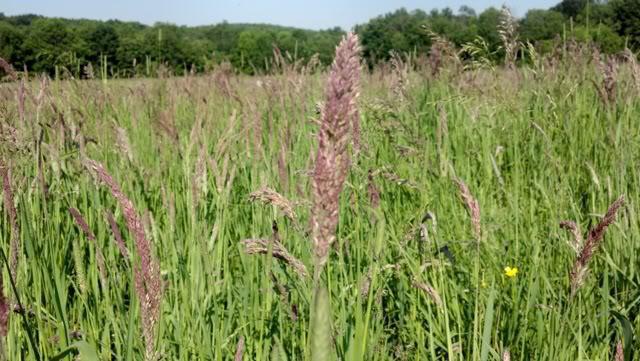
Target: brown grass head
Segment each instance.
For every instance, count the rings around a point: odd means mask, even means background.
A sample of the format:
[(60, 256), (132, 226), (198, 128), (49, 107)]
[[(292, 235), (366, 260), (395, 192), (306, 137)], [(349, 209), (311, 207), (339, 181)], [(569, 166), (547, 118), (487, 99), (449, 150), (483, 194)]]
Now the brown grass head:
[(413, 287), (421, 290), (439, 307), (443, 306), (443, 302), (441, 297), (436, 289), (429, 285), (423, 282), (420, 282), (416, 280), (412, 280), (412, 285)]
[(574, 250), (576, 254), (579, 254), (581, 249), (584, 242), (582, 234), (579, 226), (574, 222), (569, 220), (560, 222), (560, 227), (569, 231), (572, 235), (572, 242), (569, 242), (570, 247)]
[(18, 78), (17, 74), (11, 64), (1, 57), (0, 58), (0, 69), (2, 69), (12, 81), (16, 81)]
[(469, 212), (471, 217), (471, 221), (475, 236), (478, 243), (481, 239), (481, 230), (480, 211), (480, 207), (478, 201), (473, 196), (470, 190), (464, 181), (460, 179), (456, 179), (455, 181), (458, 187), (459, 193)]
[(624, 196), (620, 196), (617, 200), (610, 205), (605, 215), (599, 223), (588, 232), (587, 237), (570, 273), (571, 295), (574, 296), (578, 290), (583, 284), (586, 278), (588, 271), (588, 264), (593, 257), (594, 253), (599, 247), (602, 244), (603, 236), (606, 230), (615, 220), (619, 209), (623, 206), (625, 201)]
[(271, 246), (271, 253), (273, 257), (282, 261), (293, 269), (300, 277), (304, 278), (308, 276), (307, 270), (304, 264), (290, 253), (281, 242), (277, 240), (257, 239), (247, 239), (242, 242), (245, 247), (245, 252), (250, 255), (257, 254), (268, 254)]
[(501, 9), (501, 14), (500, 21), (498, 25), (498, 33), (502, 42), (505, 53), (505, 65), (510, 69), (514, 69), (518, 51), (519, 50), (519, 46), (517, 30), (517, 23), (510, 10), (506, 5), (503, 5)]
[(263, 187), (258, 190), (250, 194), (249, 198), (251, 202), (259, 201), (265, 204), (269, 204), (274, 206), (280, 210), (283, 214), (293, 222), (297, 222), (297, 217), (292, 202), (277, 192), (267, 187)]

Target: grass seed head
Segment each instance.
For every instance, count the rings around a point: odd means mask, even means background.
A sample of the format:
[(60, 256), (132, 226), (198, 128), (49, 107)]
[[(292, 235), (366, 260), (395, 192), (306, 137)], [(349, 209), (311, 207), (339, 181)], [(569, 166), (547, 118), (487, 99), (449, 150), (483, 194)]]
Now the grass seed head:
[(481, 237), (480, 206), (476, 198), (474, 198), (469, 188), (465, 182), (460, 179), (456, 179), (455, 181), (459, 189), (460, 196), (468, 209), (471, 217), (471, 221), (476, 239), (479, 243)]
[(570, 273), (571, 295), (574, 296), (578, 290), (583, 284), (588, 273), (588, 266), (590, 261), (593, 257), (594, 253), (599, 247), (602, 244), (603, 236), (606, 230), (615, 220), (619, 209), (623, 206), (625, 201), (624, 196), (621, 196), (610, 205), (605, 215), (599, 223), (588, 232), (587, 237), (577, 258)]
[[(336, 55), (329, 76), (325, 92), (325, 102), (321, 114), (320, 128), (318, 134), (318, 145), (312, 179), (313, 205), (311, 218), (312, 236), (317, 265), (320, 269), (327, 261), (330, 248), (336, 238), (335, 234), (338, 222), (339, 199), (350, 165), (348, 146), (351, 141), (360, 137), (354, 132), (357, 128), (358, 116), (356, 104), (359, 93), (360, 63), (358, 37), (350, 32), (342, 41), (336, 50)], [(354, 133), (350, 136), (350, 130)]]

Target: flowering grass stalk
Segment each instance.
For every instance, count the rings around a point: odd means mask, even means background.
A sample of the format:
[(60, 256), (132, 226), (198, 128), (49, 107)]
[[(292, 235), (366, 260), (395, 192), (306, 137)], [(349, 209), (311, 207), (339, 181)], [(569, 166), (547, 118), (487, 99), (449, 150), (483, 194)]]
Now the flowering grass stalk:
[(481, 238), (480, 208), (479, 204), (477, 200), (472, 194), (469, 188), (464, 181), (460, 179), (456, 179), (455, 181), (459, 189), (460, 196), (468, 209), (471, 217), (471, 221), (474, 232), (476, 239), (476, 241), (480, 242)]
[(574, 264), (570, 273), (571, 295), (574, 296), (577, 292), (579, 288), (583, 285), (587, 275), (589, 261), (593, 258), (594, 253), (602, 243), (603, 236), (607, 228), (615, 221), (617, 213), (624, 204), (624, 196), (620, 196), (616, 201), (611, 204), (602, 220), (593, 228), (588, 233), (586, 239)]
[(11, 231), (10, 244), (10, 273), (13, 280), (17, 280), (17, 269), (18, 265), (20, 248), (19, 239), (19, 229), (17, 217), (17, 211), (14, 204), (13, 192), (12, 192), (9, 168), (0, 159), (0, 177), (2, 178), (3, 192), (3, 196), (5, 211), (8, 213)]
[(320, 129), (318, 133), (318, 146), (312, 180), (313, 202), (311, 221), (313, 242), (316, 261), (316, 276), (327, 261), (330, 248), (336, 238), (335, 234), (338, 222), (339, 199), (350, 165), (348, 145), (356, 137), (350, 134), (352, 129), (357, 129), (357, 112), (356, 103), (359, 93), (360, 65), (358, 37), (351, 33), (344, 38), (336, 50), (336, 55), (329, 76), (325, 91), (325, 102), (321, 114)]
[(162, 281), (159, 265), (152, 252), (150, 242), (146, 236), (142, 219), (138, 216), (132, 203), (124, 194), (116, 182), (100, 163), (88, 159), (89, 166), (94, 170), (101, 181), (106, 184), (112, 195), (118, 202), (123, 211), (127, 226), (134, 239), (137, 253), (140, 258), (140, 263), (134, 268), (135, 288), (141, 308), (142, 329), (145, 342), (145, 360), (155, 360), (157, 356), (154, 343), (155, 328), (159, 319), (162, 296)]

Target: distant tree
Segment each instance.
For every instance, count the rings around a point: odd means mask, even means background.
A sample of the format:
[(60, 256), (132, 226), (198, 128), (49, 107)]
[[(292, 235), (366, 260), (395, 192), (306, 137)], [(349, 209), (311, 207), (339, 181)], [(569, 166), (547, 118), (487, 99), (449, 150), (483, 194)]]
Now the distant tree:
[(109, 60), (113, 61), (116, 57), (117, 50), (119, 46), (119, 36), (112, 25), (105, 23), (99, 23), (96, 27), (89, 31), (86, 37), (86, 42), (89, 49), (88, 61), (95, 62), (99, 61), (100, 55), (107, 56)]
[(604, 24), (598, 24), (588, 28), (583, 25), (576, 26), (572, 35), (577, 41), (593, 43), (603, 52), (608, 53), (616, 53), (622, 51), (624, 47), (624, 39), (617, 34), (612, 28)]
[(568, 18), (576, 18), (578, 14), (580, 14), (586, 7), (588, 3), (595, 4), (594, 0), (563, 0), (558, 4), (550, 9), (561, 13)]
[(22, 52), (22, 48), (24, 37), (18, 28), (5, 21), (0, 21), (0, 56), (13, 64), (16, 68), (20, 69), (19, 65), (23, 62)]
[(477, 25), (478, 29), (478, 35), (484, 39), (490, 46), (495, 48), (497, 46), (501, 43), (499, 35), (497, 29), (500, 22), (501, 16), (501, 11), (493, 7), (490, 7), (481, 13), (478, 17)]
[(615, 16), (613, 8), (610, 3), (596, 3), (584, 8), (580, 14), (576, 18), (577, 22), (581, 24), (586, 24), (587, 22), (591, 24), (600, 24), (613, 25), (615, 22)]
[(463, 5), (459, 8), (458, 13), (459, 15), (465, 17), (475, 18), (477, 15), (476, 16), (476, 11), (472, 8), (466, 5)]
[(252, 74), (259, 70), (266, 70), (265, 61), (272, 56), (273, 45), (275, 38), (273, 34), (269, 31), (262, 31), (255, 29), (242, 31), (238, 38), (238, 42), (233, 54), (232, 59), (234, 66), (243, 71)]
[(525, 17), (521, 20), (519, 30), (521, 37), (525, 40), (534, 41), (548, 39), (552, 39), (557, 34), (563, 33), (563, 25), (565, 20), (562, 14), (553, 10), (531, 10), (526, 13)]
[(31, 69), (40, 72), (40, 71), (52, 73), (56, 66), (64, 66), (68, 68), (72, 68), (78, 66), (78, 51), (84, 49), (84, 42), (73, 33), (62, 19), (36, 19), (30, 26), (30, 30), (25, 40), (24, 45), (25, 60)]
[(614, 15), (614, 19), (618, 27), (618, 33), (623, 36), (628, 38), (629, 42), (632, 46), (637, 48), (640, 47), (640, 0), (614, 0), (610, 2)]

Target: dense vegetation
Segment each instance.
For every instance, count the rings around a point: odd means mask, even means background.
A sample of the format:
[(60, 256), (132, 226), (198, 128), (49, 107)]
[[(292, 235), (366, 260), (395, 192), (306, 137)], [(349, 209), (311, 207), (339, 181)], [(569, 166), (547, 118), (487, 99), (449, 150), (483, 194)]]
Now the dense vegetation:
[[(440, 38), (438, 50), (427, 62), (397, 54), (370, 72), (359, 72), (355, 38), (341, 47), (330, 75), (277, 55), (270, 62), (279, 66), (268, 76), (245, 76), (220, 67), (205, 75), (115, 80), (51, 79), (42, 74), (32, 81), (23, 74), (10, 74), (16, 82), (0, 86), (0, 177), (3, 185), (0, 224), (0, 358), (7, 360), (103, 360), (436, 360), (631, 360), (639, 345), (640, 316), (640, 237), (638, 200), (640, 196), (640, 66), (630, 50), (622, 57), (604, 56), (595, 48), (568, 40), (546, 55), (519, 46), (508, 21), (500, 25), (505, 67), (481, 57), (468, 64)], [(527, 65), (512, 67), (515, 53), (526, 53)]]
[[(111, 76), (155, 75), (159, 63), (175, 74), (183, 74), (187, 71), (205, 71), (225, 60), (231, 62), (234, 68), (247, 73), (263, 72), (273, 65), (264, 60), (271, 59), (274, 46), (294, 58), (307, 61), (316, 53), (324, 65), (330, 62), (333, 50), (344, 31), (338, 28), (321, 31), (314, 31), (267, 25), (233, 24), (223, 23), (210, 26), (188, 27), (162, 23), (149, 26), (134, 22), (55, 19), (33, 15), (5, 16), (0, 13), (0, 56), (21, 70), (26, 66), (29, 70), (52, 74), (65, 70), (76, 77), (83, 75), (85, 66), (90, 63), (96, 76)], [(450, 8), (428, 12), (400, 10), (371, 20), (356, 27), (364, 47), (364, 56), (371, 65), (388, 59), (392, 50), (399, 53), (428, 53), (433, 42), (432, 32), (448, 39), (457, 46), (477, 42), (482, 37), (484, 50), (496, 59), (502, 58), (497, 27), (500, 21), (500, 9), (490, 8), (478, 14), (470, 7), (463, 6), (455, 14)], [(540, 52), (551, 50), (558, 38), (597, 43), (604, 52), (615, 53), (627, 46), (636, 50), (640, 45), (640, 0), (613, 0), (606, 2), (591, 0), (564, 0), (550, 10), (531, 10), (518, 22), (521, 40), (532, 42)]]

